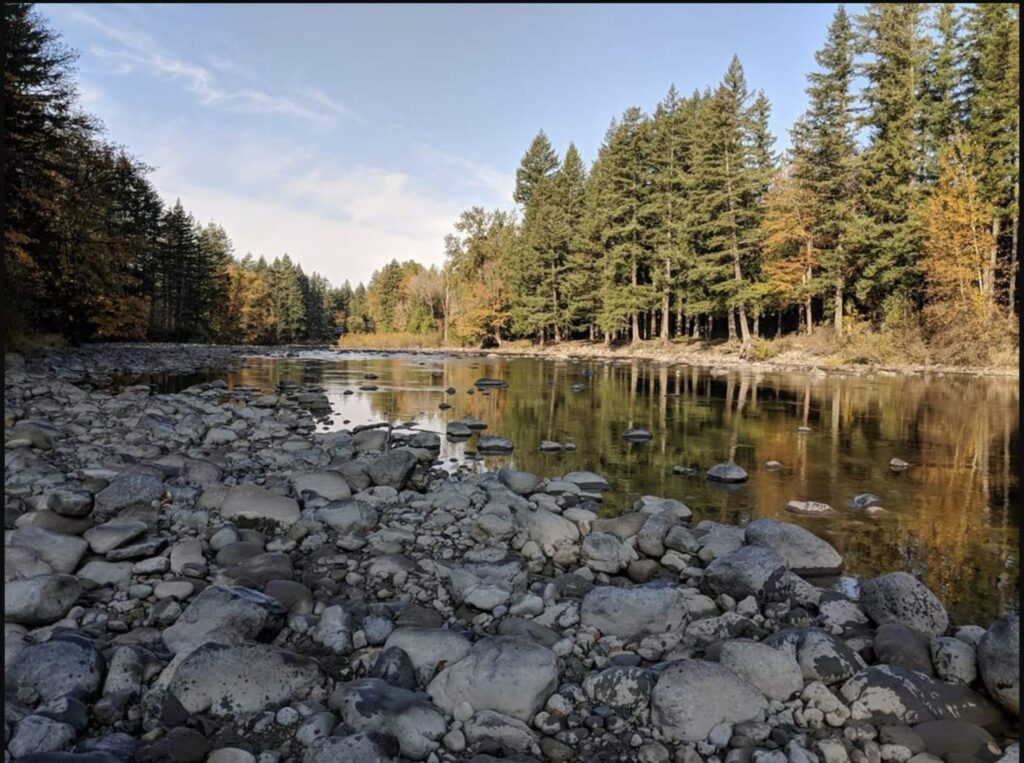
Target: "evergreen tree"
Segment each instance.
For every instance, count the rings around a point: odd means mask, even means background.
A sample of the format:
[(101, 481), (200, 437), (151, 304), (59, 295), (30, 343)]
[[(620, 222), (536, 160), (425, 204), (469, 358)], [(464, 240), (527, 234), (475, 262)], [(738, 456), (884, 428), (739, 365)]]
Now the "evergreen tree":
[(844, 8), (840, 4), (830, 25), (825, 46), (814, 55), (821, 70), (808, 74), (808, 111), (793, 129), (794, 182), (800, 184), (811, 199), (817, 213), (810, 231), (827, 279), (832, 285), (834, 326), (837, 336), (842, 336), (846, 288), (853, 274), (849, 239), (856, 208), (856, 165), (857, 159), (853, 113), (854, 31)]
[(534, 187), (543, 180), (551, 177), (556, 171), (559, 164), (558, 157), (542, 129), (533, 140), (529, 148), (522, 158), (516, 174), (516, 184), (513, 198), (515, 202), (526, 208), (529, 204)]
[(861, 260), (855, 288), (858, 298), (873, 315), (887, 323), (899, 322), (913, 307), (919, 278), (915, 260), (920, 249), (920, 232), (912, 214), (923, 194), (919, 182), (922, 151), (922, 83), (927, 49), (922, 32), (925, 5), (920, 3), (869, 4), (858, 20), (858, 47), (864, 58), (859, 70), (867, 82), (861, 96), (865, 109), (860, 123), (868, 130), (869, 143), (861, 161), (860, 191), (863, 213), (858, 220), (857, 237)]
[(957, 130), (964, 126), (966, 119), (964, 99), (965, 91), (965, 62), (962, 56), (961, 21), (957, 6), (952, 3), (944, 3), (937, 6), (933, 23), (936, 39), (931, 43), (925, 72), (923, 116), (925, 122), (923, 140), (925, 153), (923, 183), (934, 184), (938, 175), (938, 154)]
[(301, 281), (303, 275), (300, 267), (292, 261), (287, 253), (275, 259), (268, 269), (268, 274), (272, 297), (274, 324), (274, 341), (278, 343), (290, 343), (301, 339), (305, 333), (305, 309)]

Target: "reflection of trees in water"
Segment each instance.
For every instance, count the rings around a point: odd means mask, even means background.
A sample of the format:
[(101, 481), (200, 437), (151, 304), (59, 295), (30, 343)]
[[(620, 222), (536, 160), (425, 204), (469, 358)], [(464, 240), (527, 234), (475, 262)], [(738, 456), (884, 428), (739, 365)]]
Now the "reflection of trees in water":
[[(961, 377), (854, 377), (748, 372), (712, 373), (704, 369), (618, 362), (605, 364), (490, 358), (418, 358), (406, 356), (310, 363), (290, 359), (256, 363), (241, 374), (243, 382), (273, 387), (280, 379), (325, 385), (333, 401), (344, 387), (357, 388), (365, 372), (375, 373), (380, 390), (360, 398), (377, 419), (415, 418), (439, 424), (471, 414), (489, 424), (487, 433), (510, 436), (517, 445), (514, 455), (487, 462), (526, 469), (542, 475), (555, 475), (579, 468), (603, 472), (614, 484), (601, 509), (606, 513), (625, 511), (645, 492), (684, 499), (701, 517), (731, 522), (768, 515), (799, 523), (834, 542), (856, 573), (875, 574), (898, 567), (922, 571), (925, 579), (961, 616), (990, 613), (1015, 600), (1019, 430), (1016, 385), (1010, 381)], [(750, 471), (750, 483), (737, 490), (722, 490), (702, 480), (671, 475), (673, 464), (706, 467), (730, 458)], [(785, 514), (783, 506), (792, 498), (825, 501), (840, 511), (829, 519), (809, 519)], [(878, 492), (890, 513), (877, 518), (847, 511), (845, 502), (858, 492)], [(505, 378), (511, 387), (486, 395), (465, 393), (480, 376)], [(649, 427), (655, 438), (641, 446), (622, 441), (622, 430), (632, 426)], [(536, 450), (542, 439), (576, 443), (577, 451), (551, 456)], [(892, 474), (887, 463), (896, 456), (913, 464), (906, 473)], [(783, 472), (767, 472), (762, 465), (771, 458), (783, 463)], [(437, 410), (443, 400), (454, 406), (448, 411)], [(584, 391), (572, 392), (573, 383), (586, 384)]]

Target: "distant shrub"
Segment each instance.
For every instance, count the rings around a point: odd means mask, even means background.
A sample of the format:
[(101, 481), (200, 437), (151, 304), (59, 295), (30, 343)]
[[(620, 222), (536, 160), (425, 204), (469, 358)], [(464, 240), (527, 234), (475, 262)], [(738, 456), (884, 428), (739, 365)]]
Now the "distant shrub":
[(339, 349), (379, 349), (384, 350), (407, 349), (436, 348), (441, 346), (441, 335), (435, 332), (421, 334), (405, 333), (360, 333), (346, 334), (339, 339), (338, 344)]

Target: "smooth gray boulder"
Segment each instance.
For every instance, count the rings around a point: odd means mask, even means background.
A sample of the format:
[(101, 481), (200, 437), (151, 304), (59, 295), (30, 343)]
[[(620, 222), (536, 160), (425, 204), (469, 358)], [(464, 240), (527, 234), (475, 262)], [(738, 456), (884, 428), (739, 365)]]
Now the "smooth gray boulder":
[(212, 586), (203, 590), (189, 605), (174, 624), (164, 630), (162, 637), (164, 643), (172, 653), (187, 651), (207, 642), (234, 644), (252, 639), (269, 640), (275, 636), (284, 625), (285, 613), (280, 603), (272, 597), (254, 590), (240, 586)]
[(385, 648), (399, 647), (410, 659), (419, 682), (424, 685), (432, 679), (440, 666), (454, 664), (468, 656), (472, 648), (472, 641), (463, 633), (444, 629), (413, 626), (405, 626), (394, 629), (385, 641)]
[(944, 636), (932, 639), (929, 645), (930, 654), (935, 673), (941, 680), (953, 683), (971, 684), (978, 678), (978, 663), (976, 649), (969, 644), (957, 638)]
[(936, 596), (922, 583), (909, 573), (899, 571), (864, 581), (861, 587), (861, 604), (866, 613), (876, 624), (896, 623), (908, 626), (929, 637), (943, 636), (949, 626), (949, 619), (945, 609)]
[(822, 575), (839, 573), (843, 567), (843, 558), (832, 545), (798, 525), (781, 522), (766, 517), (749, 523), (745, 529), (745, 537), (748, 544), (769, 548), (777, 554), (793, 572), (802, 575)]
[(827, 685), (833, 685), (848, 679), (866, 666), (864, 660), (846, 644), (830, 634), (818, 628), (786, 629), (777, 631), (766, 638), (763, 643), (774, 648), (782, 650), (794, 658), (800, 666), (805, 681), (819, 681)]
[(468, 656), (446, 668), (432, 680), (426, 689), (434, 703), (448, 713), (463, 702), (467, 702), (475, 711), (492, 710), (528, 722), (558, 685), (557, 658), (552, 650), (528, 639), (495, 636), (486, 638), (476, 643)]
[(69, 747), (76, 737), (74, 726), (40, 715), (33, 714), (22, 718), (14, 727), (14, 732), (7, 746), (7, 752), (17, 760), (24, 760), (32, 754), (43, 755), (56, 753)]
[(782, 702), (786, 701), (803, 688), (803, 674), (800, 666), (793, 656), (784, 651), (773, 648), (763, 643), (747, 639), (731, 639), (722, 643), (719, 659), (720, 664), (746, 680), (767, 697)]
[(97, 554), (105, 554), (145, 534), (148, 528), (144, 521), (133, 519), (126, 518), (111, 520), (91, 528), (84, 533), (83, 537), (88, 543), (92, 551)]
[(10, 532), (5, 545), (28, 549), (40, 559), (50, 566), (53, 572), (62, 573), (70, 573), (74, 572), (89, 546), (88, 542), (82, 538), (38, 527), (23, 527)]
[(332, 503), (325, 507), (318, 509), (316, 513), (317, 518), (337, 533), (344, 535), (355, 532), (366, 532), (377, 528), (379, 517), (377, 510), (364, 501), (356, 499), (349, 499), (341, 502)]
[(698, 660), (680, 660), (671, 663), (661, 672), (652, 693), (651, 710), (651, 722), (670, 740), (693, 743), (705, 741), (713, 729), (723, 723), (733, 724), (763, 720), (768, 707), (766, 698), (751, 684), (720, 664)]
[(416, 456), (410, 449), (398, 448), (383, 453), (375, 458), (369, 465), (367, 471), (375, 485), (381, 485), (395, 488), (399, 490), (404, 487), (418, 460)]
[(626, 588), (610, 586), (598, 586), (585, 595), (580, 607), (580, 620), (583, 625), (594, 627), (603, 634), (628, 639), (636, 639), (644, 635), (661, 633), (679, 629), (685, 624), (688, 614), (686, 602), (679, 590), (673, 587), (653, 587), (641, 586)]
[(516, 525), (522, 529), (525, 539), (537, 543), (545, 555), (558, 565), (567, 566), (575, 563), (579, 557), (580, 549), (580, 533), (577, 525), (564, 517), (544, 509), (516, 509), (515, 514)]
[(295, 493), (300, 496), (304, 493), (311, 493), (331, 501), (345, 499), (351, 497), (351, 490), (349, 484), (340, 474), (330, 471), (309, 471), (292, 475), (291, 480)]
[(759, 597), (773, 576), (777, 577), (786, 571), (785, 561), (770, 548), (754, 545), (748, 545), (715, 558), (705, 569), (704, 582), (715, 594), (727, 594), (737, 600), (750, 596)]
[(293, 525), (300, 517), (300, 510), (297, 502), (293, 499), (273, 492), (255, 485), (234, 485), (227, 491), (220, 509), (221, 518), (228, 521), (246, 520), (271, 522), (285, 526)]
[(641, 427), (633, 427), (625, 430), (622, 434), (622, 438), (628, 442), (638, 443), (642, 442), (646, 442), (652, 439), (653, 435), (648, 429)]
[(513, 492), (519, 495), (528, 495), (536, 491), (540, 481), (539, 477), (531, 473), (523, 471), (504, 468), (498, 471), (498, 477), (501, 482)]
[(830, 516), (836, 513), (835, 509), (826, 503), (806, 500), (790, 500), (784, 507), (787, 512), (798, 515), (815, 517)]
[(989, 694), (1002, 706), (1015, 715), (1019, 715), (1019, 614), (1012, 614), (1001, 618), (992, 624), (978, 645), (978, 664), (983, 682)]
[(412, 760), (422, 760), (437, 748), (440, 739), (448, 729), (443, 713), (434, 706), (426, 694), (395, 687), (377, 678), (366, 678), (337, 685), (329, 700), (329, 706), (341, 714), (347, 727), (356, 732), (387, 732), (398, 740), (401, 755)]
[(581, 563), (596, 571), (615, 575), (639, 557), (631, 547), (611, 533), (592, 532), (583, 538), (580, 555)]
[(304, 698), (321, 679), (320, 667), (312, 659), (264, 644), (247, 643), (234, 645), (205, 643), (184, 657), (175, 667), (173, 661), (167, 670), (173, 671), (167, 687), (188, 713), (208, 712), (216, 716), (230, 716), (258, 711), (267, 707)]
[(53, 573), (26, 579), (6, 582), (4, 588), (4, 622), (16, 623), (24, 625), (45, 625), (59, 620), (65, 616), (75, 603), (81, 593), (81, 585), (78, 579), (72, 575)]
[(397, 740), (392, 735), (375, 733), (360, 733), (344, 737), (330, 737), (317, 739), (310, 744), (303, 756), (303, 763), (398, 763), (399, 747)]
[(477, 449), (480, 454), (487, 455), (509, 454), (513, 452), (514, 448), (514, 443), (510, 438), (501, 436), (491, 435), (479, 437), (477, 445)]
[(151, 502), (160, 500), (166, 492), (166, 488), (162, 481), (147, 473), (133, 472), (114, 480), (95, 496), (95, 512), (104, 517), (113, 515), (126, 508), (134, 506), (149, 506)]
[(602, 492), (610, 489), (610, 485), (606, 478), (593, 472), (587, 471), (577, 471), (566, 474), (563, 478), (564, 481), (575, 483), (582, 491), (595, 491)]
[(102, 685), (105, 663), (101, 654), (91, 642), (77, 634), (56, 634), (51, 640), (25, 647), (5, 669), (5, 686), (16, 691), (20, 689), (30, 690), (38, 694), (41, 701), (46, 702), (67, 696), (86, 701), (95, 696)]

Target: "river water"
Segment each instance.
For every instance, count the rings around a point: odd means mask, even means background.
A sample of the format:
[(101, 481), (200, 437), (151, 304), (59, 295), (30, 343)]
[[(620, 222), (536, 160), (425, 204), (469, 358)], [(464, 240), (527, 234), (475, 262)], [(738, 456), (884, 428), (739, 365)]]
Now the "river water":
[[(513, 455), (485, 458), (476, 468), (516, 467), (547, 477), (587, 469), (603, 474), (613, 484), (600, 509), (609, 515), (630, 510), (634, 500), (647, 493), (679, 499), (692, 508), (696, 518), (741, 524), (761, 516), (795, 522), (830, 541), (846, 557), (846, 576), (834, 585), (856, 592), (856, 578), (901, 569), (920, 575), (945, 603), (958, 623), (986, 623), (1007, 609), (1018, 609), (1019, 469), (1020, 442), (1017, 380), (963, 376), (843, 375), (726, 370), (636, 362), (563, 361), (500, 357), (311, 352), (294, 357), (252, 357), (226, 381), (273, 390), (281, 380), (322, 386), (335, 412), (320, 431), (383, 421), (416, 421), (420, 428), (443, 433), (447, 422), (473, 415), (488, 425), (484, 433), (508, 436), (516, 443)], [(729, 459), (745, 467), (751, 479), (741, 486), (721, 486), (704, 480), (703, 469)], [(823, 501), (838, 510), (832, 516), (808, 518), (787, 513), (784, 506), (791, 500)], [(880, 495), (885, 512), (869, 515), (846, 508), (847, 500), (864, 491)], [(441, 458), (463, 460), (474, 448), (476, 436), (465, 442), (443, 442)], [(479, 377), (503, 378), (510, 386), (484, 394), (468, 392)], [(649, 428), (654, 438), (639, 445), (622, 440), (622, 431), (633, 426)], [(161, 391), (177, 391), (200, 377), (151, 379)], [(551, 454), (538, 451), (542, 439), (575, 444), (575, 450)], [(910, 463), (908, 470), (895, 474), (888, 465), (895, 456)], [(672, 474), (676, 465), (700, 468), (698, 477)], [(782, 463), (780, 471), (764, 468), (771, 459)], [(359, 386), (373, 383), (377, 391), (360, 391)]]

